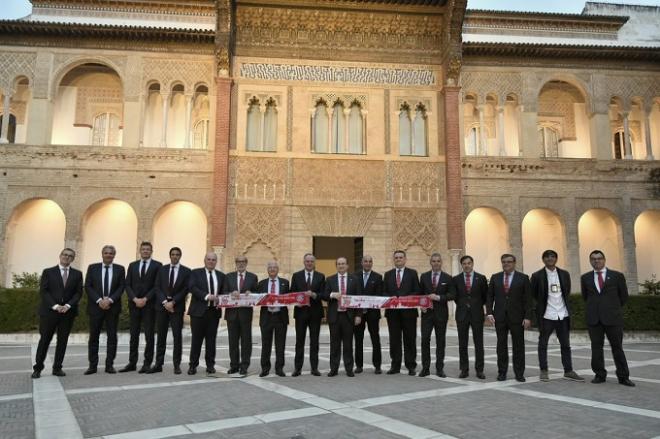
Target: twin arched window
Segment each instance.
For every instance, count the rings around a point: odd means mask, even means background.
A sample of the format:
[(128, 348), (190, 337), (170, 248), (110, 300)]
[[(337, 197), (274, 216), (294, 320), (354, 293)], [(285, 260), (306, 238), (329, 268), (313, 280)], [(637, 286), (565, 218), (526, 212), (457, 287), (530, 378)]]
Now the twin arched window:
[(418, 103), (413, 110), (406, 101), (400, 106), (399, 119), (399, 151), (400, 155), (419, 156), (425, 156), (428, 154), (427, 145), (427, 121), (426, 108), (422, 103)]
[(269, 98), (262, 106), (258, 98), (254, 97), (248, 102), (246, 148), (249, 151), (276, 151), (277, 147), (277, 120), (278, 116), (276, 102), (273, 98)]
[(330, 109), (325, 99), (318, 99), (312, 121), (312, 151), (319, 153), (336, 153), (365, 154), (364, 121), (361, 102), (355, 100), (347, 106), (339, 98)]

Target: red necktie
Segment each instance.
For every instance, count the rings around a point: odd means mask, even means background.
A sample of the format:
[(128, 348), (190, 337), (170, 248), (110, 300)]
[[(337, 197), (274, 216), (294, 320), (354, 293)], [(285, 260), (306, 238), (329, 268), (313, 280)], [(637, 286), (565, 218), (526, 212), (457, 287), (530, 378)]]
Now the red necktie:
[(436, 289), (438, 284), (437, 282), (437, 278), (438, 274), (437, 273), (433, 273), (432, 287), (434, 290)]
[(505, 273), (504, 276), (504, 290), (508, 295), (510, 285), (509, 284), (509, 278), (510, 274), (509, 273)]
[(397, 288), (400, 288), (401, 284), (401, 271), (399, 270), (397, 270), (396, 277), (396, 284)]
[(603, 274), (602, 271), (599, 271), (597, 272), (598, 276), (599, 292), (602, 291), (604, 284)]
[(465, 273), (465, 284), (466, 292), (468, 292), (468, 294), (471, 290), (471, 273)]
[(243, 273), (240, 273), (239, 276), (240, 276), (239, 285), (239, 291), (240, 293), (243, 289), (244, 285), (244, 277)]
[(341, 283), (340, 284), (340, 289), (341, 295), (345, 295), (346, 293), (345, 281), (345, 277), (343, 276), (344, 275), (340, 276)]
[(276, 294), (275, 279), (271, 279), (271, 283), (270, 294)]

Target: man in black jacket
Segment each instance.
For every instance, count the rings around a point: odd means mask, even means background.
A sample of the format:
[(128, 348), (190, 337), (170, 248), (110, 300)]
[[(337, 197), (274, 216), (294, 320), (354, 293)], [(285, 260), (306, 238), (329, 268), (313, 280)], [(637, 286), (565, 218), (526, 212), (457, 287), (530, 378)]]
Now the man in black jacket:
[(592, 356), (591, 367), (595, 374), (592, 383), (602, 383), (606, 381), (607, 372), (605, 368), (603, 351), (604, 337), (607, 336), (611, 349), (616, 368), (616, 374), (620, 384), (631, 387), (635, 385), (629, 378), (629, 371), (625, 354), (622, 347), (623, 333), (623, 312), (622, 308), (628, 297), (628, 291), (624, 274), (605, 267), (606, 260), (604, 253), (599, 250), (593, 250), (590, 255), (590, 262), (594, 270), (583, 274), (581, 278), (581, 292), (586, 304), (586, 320), (591, 341)]
[[(263, 306), (260, 311), (260, 325), (262, 345), (261, 356), (261, 370), (260, 377), (264, 377), (270, 374), (272, 345), (274, 339), (276, 356), (275, 367), (275, 371), (278, 376), (282, 377), (286, 376), (283, 370), (285, 359), (285, 347), (287, 327), (289, 323), (288, 309), (286, 306), (278, 307), (267, 307)], [(288, 280), (278, 277), (279, 267), (277, 261), (268, 261), (267, 268), (268, 277), (259, 282), (257, 292), (263, 294), (272, 294), (281, 295), (289, 293), (289, 284)]]
[(107, 245), (102, 248), (102, 262), (89, 265), (85, 279), (85, 287), (88, 297), (88, 312), (90, 324), (90, 334), (88, 346), (88, 353), (89, 367), (83, 374), (88, 375), (97, 373), (99, 338), (103, 326), (105, 323), (107, 338), (107, 348), (105, 366), (105, 372), (112, 374), (117, 373), (113, 366), (117, 348), (117, 330), (119, 317), (121, 310), (121, 297), (125, 288), (125, 270), (123, 266), (113, 263), (116, 253), (115, 246)]
[(151, 243), (145, 241), (140, 244), (140, 259), (129, 264), (127, 271), (126, 284), (126, 291), (128, 298), (130, 321), (129, 363), (118, 372), (124, 372), (135, 371), (138, 360), (138, 351), (140, 331), (143, 327), (145, 338), (144, 363), (138, 373), (145, 373), (149, 371), (154, 355), (155, 308), (154, 304), (155, 290), (154, 286), (158, 272), (162, 264), (157, 261), (151, 259), (153, 249)]
[[(363, 313), (361, 321), (354, 329), (355, 353), (354, 357), (355, 361), (355, 373), (362, 373), (363, 369), (363, 345), (365, 325), (368, 329), (372, 345), (372, 363), (375, 370), (375, 374), (382, 374), (381, 367), (382, 357), (379, 330), (381, 315), (380, 309), (368, 309)], [(383, 280), (382, 275), (372, 270), (373, 262), (373, 258), (368, 255), (364, 255), (361, 263), (362, 267), (362, 271), (357, 272), (355, 276), (362, 284), (362, 295), (366, 295), (379, 296), (383, 295)]]
[(536, 307), (539, 329), (538, 353), (541, 381), (549, 381), (547, 354), (548, 339), (554, 330), (561, 346), (561, 358), (564, 369), (564, 378), (575, 381), (583, 382), (585, 378), (581, 377), (573, 370), (570, 343), (570, 308), (568, 299), (571, 289), (571, 281), (569, 272), (556, 266), (558, 255), (554, 250), (545, 250), (541, 256), (545, 267), (532, 274), (531, 279), (532, 290), (536, 300)]
[(453, 278), (456, 289), (456, 296), (455, 300), (456, 306), (455, 315), (459, 344), (459, 363), (460, 373), (459, 378), (467, 378), (469, 374), (468, 340), (470, 326), (472, 329), (472, 333), (475, 350), (475, 369), (477, 378), (485, 380), (484, 369), (484, 349), (483, 340), (484, 306), (487, 300), (488, 282), (485, 276), (473, 270), (474, 262), (472, 256), (466, 255), (460, 259), (462, 272)]
[[(250, 363), (252, 348), (252, 329), (253, 307), (241, 307), (225, 309), (225, 318), (227, 322), (230, 363), (228, 374), (245, 377)], [(242, 255), (235, 258), (236, 271), (226, 274), (225, 293), (238, 298), (240, 294), (249, 294), (257, 291), (258, 279), (255, 274), (247, 271), (248, 258)]]
[(33, 369), (32, 378), (39, 378), (44, 367), (44, 363), (50, 343), (54, 334), (57, 333), (57, 342), (52, 371), (53, 375), (61, 377), (65, 376), (62, 367), (71, 328), (78, 311), (78, 303), (82, 295), (83, 279), (82, 272), (69, 266), (75, 258), (75, 251), (69, 248), (64, 248), (59, 255), (60, 264), (44, 270), (41, 277), (40, 286), (41, 303), (39, 309), (39, 327), (40, 337)]

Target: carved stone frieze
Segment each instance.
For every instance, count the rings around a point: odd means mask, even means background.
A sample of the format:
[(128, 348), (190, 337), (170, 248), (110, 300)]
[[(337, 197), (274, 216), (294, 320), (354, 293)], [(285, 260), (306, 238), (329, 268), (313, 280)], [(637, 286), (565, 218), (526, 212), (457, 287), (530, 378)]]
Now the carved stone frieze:
[(155, 80), (159, 82), (162, 88), (169, 89), (175, 81), (179, 81), (184, 82), (185, 92), (192, 92), (196, 84), (203, 83), (210, 87), (213, 85), (213, 61), (197, 61), (189, 59), (161, 59), (145, 58), (141, 84), (146, 85), (147, 81)]
[(393, 213), (393, 241), (395, 248), (405, 249), (416, 245), (420, 247), (429, 255), (438, 245), (438, 240), (440, 235), (439, 224), (439, 211), (434, 209), (395, 209)]
[(631, 100), (634, 98), (642, 98), (645, 111), (649, 111), (654, 99), (660, 95), (660, 78), (657, 76), (617, 75), (599, 75), (594, 78), (594, 93), (602, 98), (602, 100), (609, 102), (610, 97), (617, 97), (623, 100), (625, 109), (630, 109)]
[(235, 226), (234, 251), (238, 254), (245, 253), (254, 243), (261, 242), (269, 248), (273, 254), (279, 254), (280, 250), (283, 219), (282, 221), (283, 210), (279, 207), (257, 206), (236, 206), (235, 217)]
[(248, 157), (235, 157), (230, 159), (229, 168), (229, 196), (234, 199), (249, 200), (260, 200), (281, 203), (285, 198), (287, 178), (287, 159), (260, 158)]
[(463, 71), (461, 75), (461, 84), (464, 93), (471, 93), (476, 94), (480, 102), (484, 101), (487, 94), (495, 94), (502, 103), (503, 103), (507, 94), (514, 94), (520, 98), (522, 94), (523, 86), (521, 73), (512, 72), (489, 72)]
[(390, 167), (390, 174), (392, 193), (392, 197), (395, 204), (402, 203), (409, 203), (438, 205), (444, 197), (444, 177), (443, 166), (439, 166), (438, 163), (412, 162), (393, 162)]
[(298, 208), (310, 234), (316, 236), (364, 236), (373, 222), (378, 212), (378, 208), (374, 207), (322, 206), (302, 206)]
[(26, 76), (32, 86), (34, 76), (36, 57), (36, 53), (20, 52), (4, 52), (0, 58), (0, 87), (3, 92), (9, 90), (15, 85), (14, 80), (20, 76)]

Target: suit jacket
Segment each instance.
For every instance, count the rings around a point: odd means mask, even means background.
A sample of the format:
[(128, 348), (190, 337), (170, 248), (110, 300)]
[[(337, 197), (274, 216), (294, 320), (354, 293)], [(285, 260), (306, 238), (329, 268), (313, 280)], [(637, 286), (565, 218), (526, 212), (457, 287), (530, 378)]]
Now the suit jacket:
[(487, 298), (487, 313), (493, 315), (497, 324), (505, 321), (513, 325), (521, 324), (524, 319), (532, 320), (533, 310), (533, 298), (530, 281), (527, 275), (519, 271), (515, 271), (507, 294), (504, 290), (504, 272), (493, 274), (490, 280)]
[(420, 280), (421, 294), (436, 294), (440, 296), (440, 301), (433, 301), (433, 306), (432, 310), (428, 310), (422, 314), (422, 318), (430, 318), (434, 316), (442, 320), (448, 320), (448, 301), (455, 300), (456, 292), (453, 279), (448, 273), (441, 271), (436, 288), (433, 288), (432, 277), (432, 270), (421, 274)]
[(191, 271), (188, 267), (179, 264), (178, 274), (176, 280), (172, 289), (170, 291), (169, 282), (169, 276), (171, 264), (166, 264), (159, 268), (155, 284), (155, 295), (154, 306), (157, 311), (161, 310), (166, 312), (163, 307), (162, 303), (169, 300), (174, 302), (174, 312), (185, 312), (185, 300), (188, 293), (188, 288)]
[[(258, 277), (253, 273), (246, 271), (244, 277), (243, 288), (239, 290), (238, 274), (235, 270), (234, 272), (228, 273), (225, 278), (225, 286), (223, 294), (229, 294), (234, 291), (238, 291), (242, 294), (248, 291), (256, 293), (258, 288)], [(238, 317), (240, 312), (248, 313), (252, 316), (253, 310), (252, 308), (242, 307), (244, 308), (225, 308), (225, 320), (230, 321), (235, 321)]]
[[(294, 318), (307, 317), (321, 319), (323, 316), (323, 305), (320, 297), (325, 288), (325, 274), (315, 271), (312, 277), (311, 287), (310, 290), (318, 295), (316, 299), (310, 298), (310, 307), (294, 307)], [(308, 291), (305, 270), (301, 270), (293, 274), (291, 280), (291, 292), (301, 292)]]
[[(400, 287), (397, 287), (396, 282), (396, 269), (392, 269), (386, 272), (384, 276), (384, 291), (386, 296), (404, 296), (420, 294), (420, 287), (418, 277), (416, 270), (406, 267), (402, 277)], [(393, 315), (394, 312), (401, 312), (404, 317), (411, 318), (419, 316), (416, 308), (414, 309), (408, 309), (396, 310), (388, 309), (384, 312), (386, 317)]]
[[(289, 321), (288, 308), (283, 305), (277, 313), (271, 313), (268, 309), (268, 307), (261, 307), (260, 314), (260, 327), (267, 323), (269, 317), (273, 314), (284, 324), (288, 325)], [(270, 278), (268, 277), (260, 281), (257, 288), (257, 292), (261, 294), (269, 294), (269, 284)], [(279, 285), (279, 294), (285, 294), (289, 293), (289, 283), (286, 279), (278, 277)]]
[(125, 282), (128, 299), (129, 308), (135, 308), (133, 298), (147, 298), (148, 302), (147, 306), (152, 306), (153, 299), (155, 298), (155, 284), (158, 273), (163, 264), (152, 259), (146, 272), (143, 278), (139, 277), (142, 259), (129, 263)]
[[(545, 267), (533, 273), (531, 277), (531, 284), (536, 303), (536, 308), (537, 316), (540, 322), (544, 315), (547, 307), (548, 295), (548, 279)], [(570, 307), (568, 298), (571, 292), (571, 280), (570, 275), (567, 271), (557, 267), (556, 269), (564, 302), (569, 315), (570, 315)]]
[[(361, 283), (361, 295), (382, 296), (384, 293), (383, 276), (377, 272), (371, 271), (366, 286), (363, 285), (364, 271), (360, 271), (355, 274), (356, 279)], [(381, 319), (381, 313), (380, 309), (368, 309), (364, 314), (371, 318)]]
[(78, 314), (78, 304), (82, 295), (83, 281), (82, 272), (69, 266), (67, 284), (63, 284), (61, 273), (58, 265), (50, 268), (44, 269), (41, 277), (40, 288), (41, 302), (39, 308), (39, 315), (44, 317), (58, 313), (51, 308), (56, 305), (63, 305), (67, 304), (72, 308), (66, 313), (74, 316)]
[[(336, 299), (330, 297), (331, 292), (340, 292), (339, 279), (338, 274), (334, 274), (326, 279), (324, 292), (322, 294), (322, 299), (328, 302), (328, 314), (327, 319), (329, 324), (333, 324), (337, 322), (338, 315), (339, 301)], [(346, 295), (361, 295), (361, 282), (353, 276), (347, 273), (346, 276)], [(349, 309), (345, 311), (348, 313), (349, 319), (353, 320), (356, 314), (362, 314), (357, 310)]]
[[(103, 297), (103, 263), (95, 263), (89, 265), (85, 279), (85, 287), (88, 297), (88, 315), (101, 315), (104, 311), (95, 303)], [(113, 270), (109, 294), (108, 296), (113, 302), (109, 311), (118, 312), (121, 310), (121, 297), (125, 288), (125, 270), (123, 266), (115, 263), (112, 264)]]
[(465, 280), (463, 272), (453, 278), (456, 289), (456, 296), (455, 301), (456, 305), (455, 320), (461, 322), (471, 318), (471, 321), (484, 322), (484, 315), (483, 306), (487, 303), (488, 283), (486, 277), (479, 273), (473, 271), (471, 278), (471, 288), (469, 294), (466, 290)]
[(581, 291), (583, 298), (586, 302), (586, 320), (588, 325), (593, 326), (599, 324), (610, 326), (623, 326), (623, 306), (628, 298), (628, 291), (625, 278), (622, 273), (607, 268), (606, 276), (604, 280), (604, 284), (600, 293), (599, 293), (594, 280), (594, 271), (589, 271), (581, 276)]
[[(194, 317), (202, 317), (208, 308), (208, 301), (205, 299), (208, 293), (208, 273), (206, 268), (198, 268), (192, 270), (190, 275), (188, 287), (191, 294), (191, 300), (187, 315)], [(224, 273), (216, 269), (215, 272), (218, 283), (219, 284), (215, 287), (219, 296), (224, 290), (225, 277)], [(218, 311), (221, 317), (222, 310), (219, 307)]]

